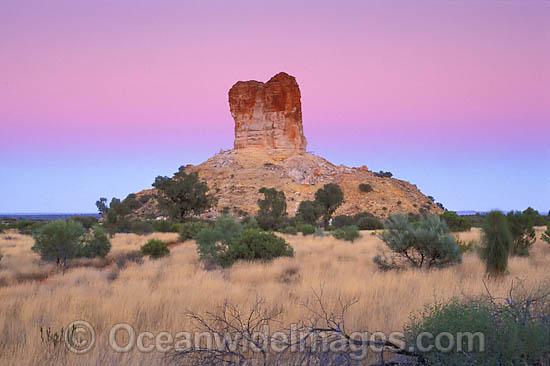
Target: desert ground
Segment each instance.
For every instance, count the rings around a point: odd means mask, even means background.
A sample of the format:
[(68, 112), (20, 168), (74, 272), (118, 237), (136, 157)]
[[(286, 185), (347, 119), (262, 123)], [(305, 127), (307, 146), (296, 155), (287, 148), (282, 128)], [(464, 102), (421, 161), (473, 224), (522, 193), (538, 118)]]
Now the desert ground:
[[(283, 325), (294, 322), (305, 316), (306, 310), (303, 305), (322, 289), (324, 302), (329, 308), (338, 306), (338, 299), (358, 299), (357, 303), (348, 310), (346, 320), (350, 331), (401, 331), (412, 313), (420, 311), (425, 304), (450, 298), (485, 294), (485, 269), (474, 252), (466, 253), (460, 265), (438, 270), (413, 270), (381, 272), (371, 260), (384, 243), (371, 232), (364, 231), (361, 238), (352, 243), (325, 237), (283, 235), (295, 250), (295, 258), (281, 258), (269, 263), (239, 263), (227, 269), (207, 270), (200, 264), (194, 241), (172, 244), (170, 257), (156, 260), (144, 259), (142, 264), (131, 262), (121, 265), (125, 253), (136, 250), (149, 239), (155, 237), (173, 243), (177, 242), (177, 234), (153, 234), (146, 236), (118, 233), (112, 240), (113, 248), (105, 260), (81, 261), (62, 273), (51, 265), (42, 264), (31, 250), (33, 239), (15, 232), (0, 233), (0, 250), (4, 256), (0, 265), (0, 331), (0, 365), (62, 365), (85, 364), (104, 365), (161, 364), (164, 355), (157, 352), (142, 353), (135, 350), (122, 354), (114, 352), (108, 345), (108, 332), (113, 325), (122, 322), (131, 324), (136, 331), (149, 331), (155, 334), (164, 331), (175, 333), (192, 329), (193, 325), (185, 314), (188, 310), (200, 313), (211, 311), (226, 302), (245, 309), (261, 297), (268, 306), (281, 308), (279, 319)], [(550, 246), (538, 240), (528, 258), (511, 258), (508, 275), (503, 280), (486, 282), (494, 296), (506, 296), (512, 281), (524, 281), (527, 288), (550, 278)], [(77, 355), (42, 340), (40, 327), (55, 332), (75, 320), (86, 320), (94, 326), (98, 342), (88, 354)], [(459, 235), (461, 240), (480, 240), (480, 230), (475, 228)]]

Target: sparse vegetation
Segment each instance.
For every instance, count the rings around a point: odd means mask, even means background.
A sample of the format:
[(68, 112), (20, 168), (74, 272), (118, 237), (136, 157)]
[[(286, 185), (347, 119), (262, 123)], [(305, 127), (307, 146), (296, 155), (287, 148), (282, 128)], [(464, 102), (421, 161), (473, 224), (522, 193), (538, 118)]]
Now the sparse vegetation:
[(548, 244), (550, 244), (550, 225), (548, 225), (546, 231), (541, 234), (541, 240), (547, 243)]
[(169, 255), (170, 251), (167, 245), (164, 241), (157, 239), (152, 239), (142, 246), (141, 246), (140, 250), (141, 254), (145, 256), (149, 256), (153, 259), (161, 258)]
[(508, 222), (506, 216), (498, 211), (492, 211), (485, 216), (485, 221), (482, 229), (483, 231), (480, 256), (485, 264), (486, 271), (489, 275), (494, 277), (503, 275), (506, 271), (508, 267), (508, 258), (512, 251), (514, 244), (508, 226)]
[(181, 228), (179, 234), (179, 240), (183, 242), (185, 241), (194, 239), (195, 237), (201, 230), (214, 227), (212, 226), (214, 225), (210, 222), (195, 220), (189, 221), (181, 224)]
[(394, 175), (390, 172), (388, 171), (384, 171), (380, 170), (382, 171), (376, 172), (374, 174), (375, 176), (383, 178), (392, 178), (393, 176)]
[(385, 253), (375, 256), (374, 261), (383, 269), (402, 268), (407, 264), (415, 268), (425, 268), (440, 267), (460, 263), (462, 259), (462, 253), (454, 238), (449, 232), (447, 225), (438, 216), (430, 215), (422, 217), (416, 225), (412, 225), (405, 214), (397, 214), (389, 217), (384, 224), (385, 230), (380, 236), (387, 246), (391, 253), (388, 257)]
[(297, 230), (303, 234), (304, 236), (307, 235), (311, 235), (315, 233), (316, 229), (314, 225), (308, 224), (300, 224), (297, 226)]
[(298, 231), (296, 227), (292, 226), (285, 226), (280, 232), (284, 234), (297, 235)]

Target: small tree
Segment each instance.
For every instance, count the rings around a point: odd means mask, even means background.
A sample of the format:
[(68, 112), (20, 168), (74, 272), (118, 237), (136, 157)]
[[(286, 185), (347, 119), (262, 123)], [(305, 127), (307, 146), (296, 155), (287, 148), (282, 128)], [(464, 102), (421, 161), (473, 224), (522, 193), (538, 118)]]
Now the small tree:
[(115, 197), (112, 198), (110, 203), (111, 204), (107, 205), (107, 198), (101, 197), (96, 203), (99, 212), (102, 216), (104, 218), (104, 222), (108, 232), (111, 237), (119, 230), (128, 229), (130, 225), (127, 215), (130, 213), (130, 208), (124, 203), (129, 201), (126, 199), (123, 201)]
[(486, 214), (482, 229), (481, 253), (481, 258), (485, 263), (487, 273), (491, 276), (499, 276), (506, 272), (508, 265), (508, 258), (514, 247), (512, 237), (510, 233), (506, 216), (498, 211), (493, 211)]
[(323, 222), (325, 229), (329, 226), (330, 219), (336, 210), (343, 202), (344, 196), (342, 191), (338, 185), (330, 183), (331, 184), (325, 184), (324, 187), (318, 190), (315, 195), (315, 200), (321, 205), (323, 213)]
[(153, 259), (157, 259), (169, 255), (170, 251), (166, 243), (161, 240), (157, 239), (151, 239), (145, 244), (140, 248), (142, 255), (149, 255)]
[(374, 261), (382, 268), (387, 269), (401, 267), (405, 263), (417, 268), (425, 268), (429, 269), (435, 266), (444, 266), (454, 264), (461, 262), (462, 256), (461, 250), (455, 241), (454, 237), (450, 234), (447, 225), (438, 216), (430, 215), (421, 217), (419, 222), (415, 226), (408, 221), (407, 215), (401, 214), (389, 216), (385, 223), (385, 232), (379, 235), (393, 254), (390, 259), (379, 255), (375, 257)]
[(337, 229), (332, 232), (332, 236), (337, 239), (342, 240), (350, 241), (352, 242), (356, 239), (360, 238), (362, 236), (361, 235), (358, 230), (357, 226), (351, 225), (353, 226), (347, 226), (340, 228)]
[(302, 222), (311, 225), (315, 225), (323, 213), (323, 208), (319, 202), (315, 201), (305, 200), (306, 201), (301, 201), (298, 207), (297, 214), (297, 219)]
[(522, 212), (510, 212), (507, 216), (509, 228), (514, 245), (512, 253), (513, 255), (522, 256), (528, 256), (530, 248), (536, 242), (536, 235), (534, 227), (538, 213), (531, 208), (529, 208)]
[(56, 220), (43, 225), (34, 236), (35, 243), (31, 249), (35, 252), (40, 255), (41, 259), (47, 261), (55, 261), (58, 266), (64, 266), (68, 260), (77, 257), (82, 252), (81, 237), (86, 232), (82, 224), (69, 220)]
[(286, 209), (287, 209), (285, 192), (279, 191), (273, 188), (267, 188), (263, 187), (258, 191), (264, 195), (264, 199), (258, 200), (259, 211), (257, 217), (258, 225), (264, 230), (276, 230), (283, 220), (287, 215)]
[(211, 208), (215, 201), (212, 195), (207, 194), (208, 190), (207, 184), (199, 180), (198, 172), (194, 172), (187, 174), (184, 168), (180, 166), (180, 170), (171, 178), (159, 176), (155, 179), (153, 186), (158, 189), (159, 193), (158, 198), (159, 207), (167, 212), (170, 217), (176, 220), (181, 221), (190, 214), (198, 215)]
[(91, 231), (83, 237), (82, 246), (81, 256), (89, 258), (93, 258), (98, 257), (105, 258), (108, 253), (109, 253), (111, 248), (111, 244), (107, 234), (106, 230), (98, 225), (92, 227)]

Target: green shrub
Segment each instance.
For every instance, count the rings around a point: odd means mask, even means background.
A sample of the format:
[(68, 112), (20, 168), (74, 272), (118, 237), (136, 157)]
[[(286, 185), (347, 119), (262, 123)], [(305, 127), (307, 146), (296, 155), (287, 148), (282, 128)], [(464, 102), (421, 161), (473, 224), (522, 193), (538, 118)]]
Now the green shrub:
[(315, 230), (314, 234), (312, 234), (316, 237), (322, 237), (326, 236), (325, 232), (322, 227), (317, 227)]
[(60, 266), (65, 265), (67, 261), (78, 256), (82, 251), (81, 239), (82, 235), (86, 232), (82, 224), (71, 220), (58, 220), (51, 221), (41, 227), (34, 235), (35, 243), (31, 249), (35, 252), (40, 255), (41, 259), (45, 261), (53, 261)]
[(236, 237), (231, 241), (227, 251), (223, 257), (221, 264), (225, 267), (229, 267), (238, 260), (252, 261), (250, 260), (264, 260), (268, 261), (283, 256), (292, 257), (294, 253), (292, 247), (283, 239), (270, 232), (265, 232), (251, 229), (247, 229), (242, 231), (238, 237)]
[(385, 223), (385, 230), (380, 236), (388, 248), (391, 252), (391, 257), (389, 258), (385, 255), (377, 255), (374, 260), (382, 269), (398, 268), (407, 265), (417, 268), (430, 268), (434, 266), (443, 266), (460, 263), (462, 259), (462, 254), (461, 250), (456, 243), (454, 238), (449, 232), (447, 225), (438, 216), (432, 215), (421, 217), (419, 222), (414, 225), (409, 222), (407, 215), (401, 214), (389, 216)]
[(142, 255), (149, 255), (153, 259), (157, 259), (169, 255), (170, 251), (166, 243), (161, 240), (157, 239), (151, 239), (145, 244), (140, 248)]
[(480, 251), (480, 256), (485, 264), (486, 271), (489, 275), (494, 276), (502, 275), (506, 272), (508, 265), (508, 258), (514, 246), (513, 241), (508, 226), (508, 221), (505, 215), (498, 211), (492, 211), (485, 216), (485, 221), (482, 228), (482, 237)]
[(359, 184), (359, 190), (364, 193), (367, 193), (373, 191), (373, 189), (371, 185), (369, 184), (361, 183), (363, 184)]
[(207, 267), (219, 265), (223, 264), (229, 247), (233, 239), (239, 236), (242, 230), (242, 225), (234, 220), (233, 218), (226, 216), (218, 216), (216, 220), (213, 228), (207, 228), (202, 230), (194, 236), (197, 243), (197, 249), (200, 259), (205, 263)]
[(181, 230), (182, 225), (179, 223), (172, 223), (172, 224), (169, 231), (175, 233), (179, 233)]
[(540, 239), (548, 244), (550, 244), (550, 225), (548, 225), (546, 231), (542, 233), (541, 237), (542, 238)]
[(353, 241), (361, 236), (358, 230), (357, 226), (351, 225), (353, 226), (348, 226), (341, 228), (339, 228), (333, 231), (332, 234), (333, 237), (340, 240), (344, 240), (353, 242)]
[(85, 235), (82, 241), (82, 247), (80, 256), (91, 258), (99, 257), (104, 258), (110, 252), (111, 246), (107, 231), (98, 225), (94, 225), (89, 233)]
[(310, 224), (300, 224), (302, 225), (298, 225), (297, 230), (303, 234), (304, 236), (314, 234), (316, 230), (315, 226), (314, 226)]
[(253, 229), (259, 229), (259, 225), (258, 225), (257, 221), (254, 216), (247, 216), (241, 220), (241, 225), (246, 229), (250, 228)]
[(300, 202), (296, 215), (297, 219), (301, 222), (312, 225), (315, 225), (323, 213), (323, 209), (319, 202), (315, 201), (306, 200)]
[(130, 222), (129, 227), (129, 231), (135, 234), (139, 235), (143, 235), (152, 233), (154, 230), (153, 228), (153, 224), (149, 221), (133, 220), (135, 221)]
[(449, 228), (453, 232), (457, 232), (468, 231), (472, 228), (472, 223), (466, 218), (458, 215), (455, 211), (445, 211), (440, 217), (445, 221)]
[[(422, 337), (422, 347), (434, 346), (438, 335), (445, 333), (454, 335), (454, 344), (449, 344), (449, 337), (441, 337), (441, 346), (445, 348), (449, 347), (448, 351), (439, 350), (435, 347), (426, 352), (416, 351), (426, 359), (423, 364), (430, 365), (460, 366), (467, 365), (498, 365), (505, 366), (528, 365), (543, 365), (548, 356), (550, 327), (548, 310), (550, 308), (546, 289), (546, 296), (536, 293), (521, 295), (514, 293), (504, 301), (487, 296), (482, 298), (459, 300), (455, 298), (444, 303), (440, 302), (426, 306), (422, 312), (412, 315), (405, 328), (406, 338), (410, 344), (415, 344), (421, 334), (430, 334), (434, 337)], [(458, 338), (461, 333), (470, 333), (473, 337), (466, 336)]]
[(512, 254), (518, 256), (528, 256), (530, 248), (536, 242), (536, 234), (534, 228), (535, 223), (538, 212), (537, 212), (531, 208), (529, 208), (522, 212), (510, 212), (507, 216), (509, 228), (514, 244)]
[(297, 235), (298, 231), (296, 227), (292, 226), (287, 226), (280, 231), (280, 232), (284, 234)]
[(195, 238), (195, 237), (201, 230), (214, 227), (212, 223), (203, 221), (189, 221), (182, 224), (179, 233), (179, 240), (183, 242), (187, 240), (191, 240)]
[(383, 223), (376, 217), (370, 213), (366, 212), (362, 212), (352, 216), (342, 215), (335, 216), (332, 220), (331, 225), (336, 228), (342, 228), (346, 226), (357, 226), (361, 230), (375, 230), (383, 228)]
[(458, 237), (455, 237), (455, 241), (456, 243), (460, 248), (462, 253), (473, 251), (475, 247), (475, 243), (473, 240), (467, 241), (460, 240)]
[(2, 260), (3, 256), (0, 250), (0, 262)]
[(171, 232), (173, 225), (171, 221), (165, 220), (154, 220), (156, 221), (152, 221), (152, 228), (154, 232)]

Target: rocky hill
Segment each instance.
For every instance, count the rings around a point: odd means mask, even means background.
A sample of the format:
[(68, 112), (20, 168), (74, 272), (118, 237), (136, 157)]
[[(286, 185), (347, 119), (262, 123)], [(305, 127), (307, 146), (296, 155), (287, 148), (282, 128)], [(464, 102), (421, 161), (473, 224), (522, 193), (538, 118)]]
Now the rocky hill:
[[(218, 200), (218, 204), (207, 216), (213, 216), (225, 209), (238, 215), (251, 214), (257, 212), (257, 201), (262, 195), (257, 191), (262, 187), (272, 187), (285, 192), (287, 198), (288, 214), (294, 215), (300, 202), (313, 199), (316, 191), (327, 183), (337, 183), (344, 191), (344, 203), (335, 214), (352, 214), (367, 211), (379, 217), (386, 217), (393, 212), (417, 213), (423, 210), (433, 213), (441, 213), (441, 209), (413, 185), (404, 181), (380, 176), (370, 171), (366, 167), (352, 168), (341, 165), (337, 166), (318, 156), (306, 153), (306, 140), (303, 134), (300, 91), (295, 78), (285, 73), (279, 73), (264, 84), (257, 81), (237, 82), (229, 92), (230, 109), (235, 122), (235, 141), (233, 150), (223, 151), (197, 166), (187, 165), (186, 172), (198, 172), (201, 179), (206, 181), (211, 192)], [(157, 212), (155, 190), (151, 189), (137, 193), (138, 198), (145, 204), (134, 212), (137, 217), (145, 217)], [(372, 191), (361, 192), (359, 184), (370, 184)]]

